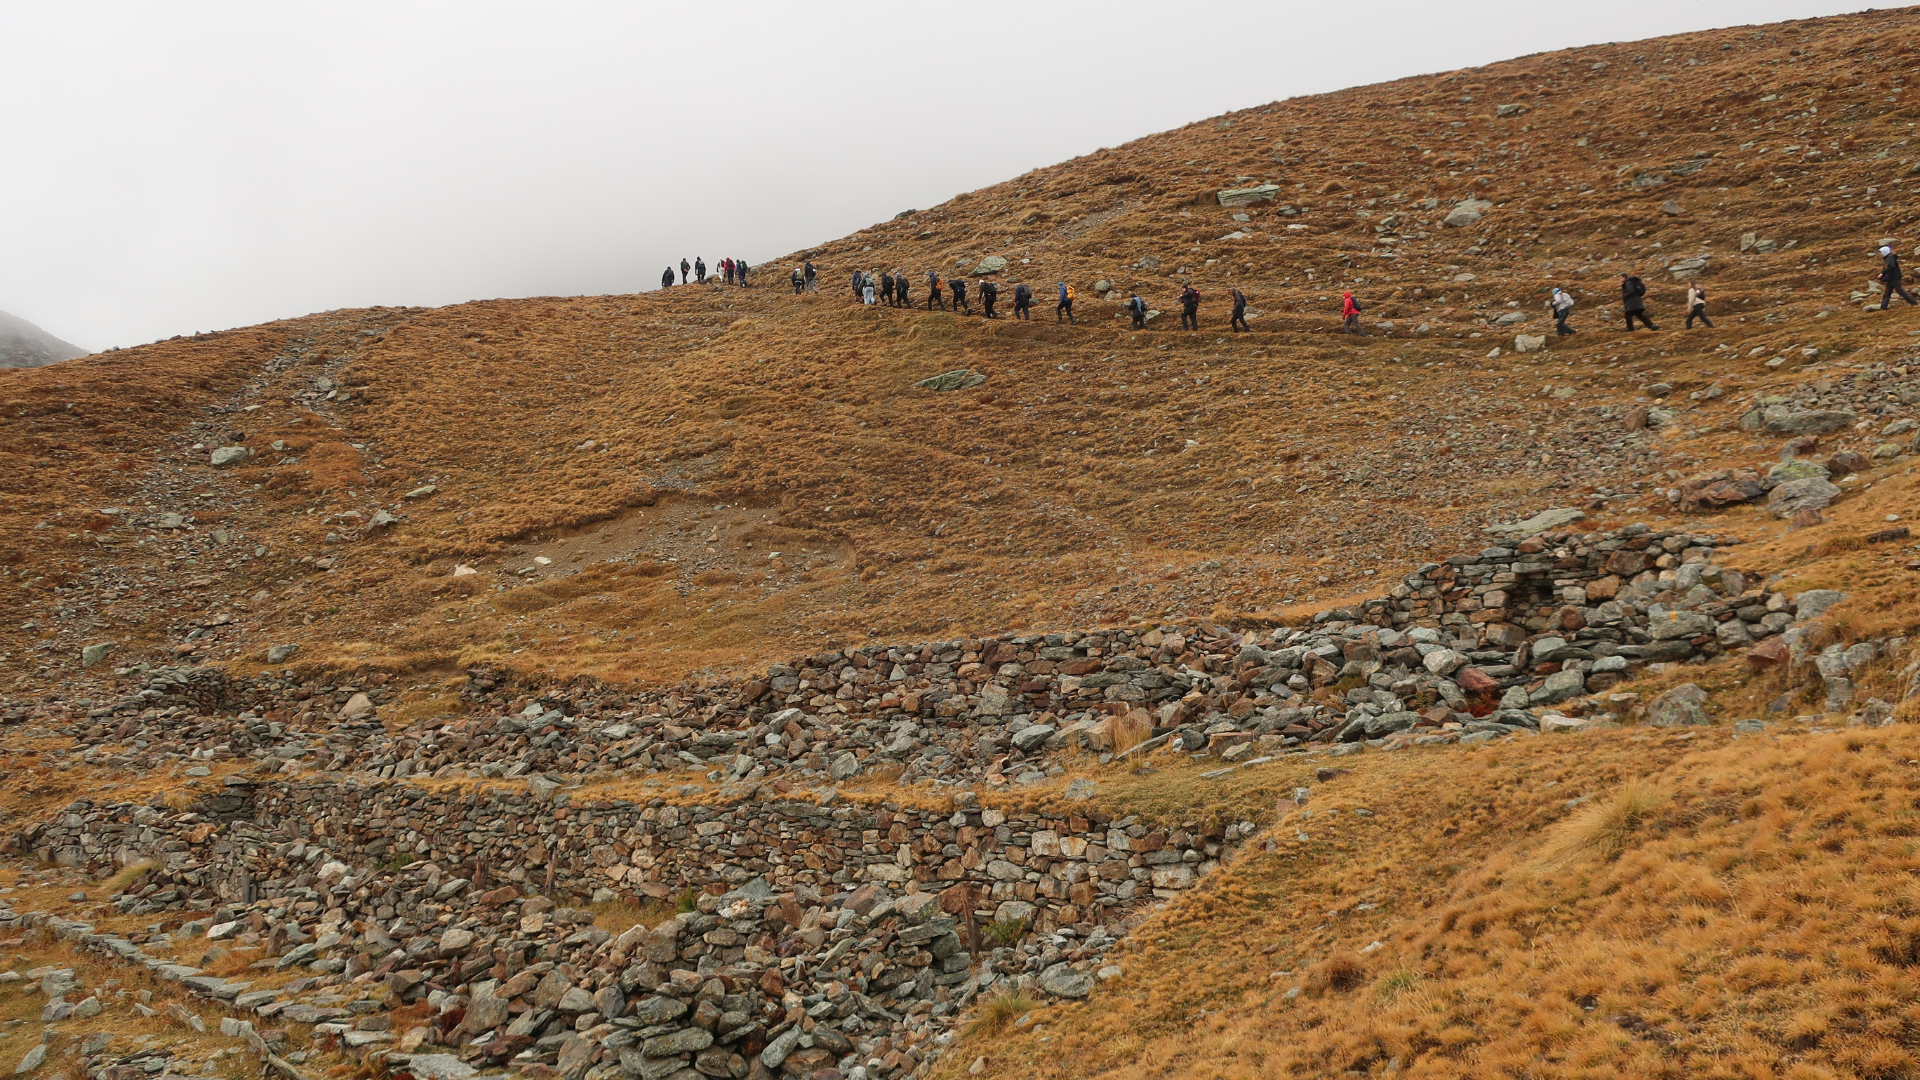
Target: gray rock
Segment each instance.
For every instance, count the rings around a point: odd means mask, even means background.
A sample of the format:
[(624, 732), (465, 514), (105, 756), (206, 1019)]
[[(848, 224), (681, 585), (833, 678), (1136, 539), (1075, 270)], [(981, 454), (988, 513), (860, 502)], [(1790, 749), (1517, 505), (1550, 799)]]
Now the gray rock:
[(1848, 594), (1838, 590), (1826, 589), (1817, 589), (1803, 592), (1794, 597), (1796, 618), (1803, 621), (1815, 618), (1847, 598)]
[(550, 799), (557, 790), (561, 787), (560, 783), (544, 776), (534, 775), (528, 779), (528, 789), (538, 799)]
[(1489, 200), (1467, 199), (1455, 205), (1443, 220), (1444, 225), (1455, 227), (1467, 227), (1476, 224), (1493, 205)]
[(556, 1003), (555, 1008), (562, 1012), (576, 1014), (596, 1010), (593, 995), (579, 985), (568, 989)]
[(1695, 683), (1684, 683), (1658, 696), (1648, 707), (1648, 724), (1661, 727), (1690, 726), (1702, 726), (1712, 723), (1702, 708), (1707, 699), (1707, 693)]
[(100, 642), (85, 646), (81, 651), (80, 663), (82, 668), (91, 668), (97, 665), (105, 659), (115, 646), (115, 642)]
[(986, 376), (967, 369), (957, 369), (914, 382), (914, 387), (938, 391), (954, 391), (978, 386), (986, 381)]
[(1700, 274), (1706, 267), (1709, 261), (1706, 255), (1682, 260), (1669, 265), (1668, 270), (1677, 280), (1687, 280)]
[(1858, 419), (1854, 413), (1838, 410), (1793, 410), (1781, 415), (1767, 415), (1764, 428), (1768, 433), (1790, 435), (1822, 435), (1834, 433), (1851, 427)]
[(1823, 478), (1810, 477), (1806, 479), (1790, 481), (1774, 488), (1768, 496), (1768, 510), (1778, 519), (1789, 519), (1805, 511), (1826, 509), (1841, 493), (1841, 489)]
[(644, 1027), (668, 1023), (677, 1019), (688, 1011), (688, 1006), (678, 999), (663, 995), (642, 998), (634, 1006), (632, 1016)]
[(1055, 733), (1056, 728), (1050, 725), (1032, 725), (1021, 730), (1012, 736), (1012, 743), (1023, 752), (1031, 752), (1043, 745)]
[(1449, 675), (1467, 662), (1467, 657), (1453, 650), (1442, 648), (1426, 654), (1422, 660), (1423, 666), (1433, 674), (1442, 676)]
[(1005, 269), (1009, 263), (1006, 258), (997, 255), (984, 257), (975, 266), (972, 271), (973, 276), (981, 276), (995, 274)]
[(1110, 291), (1112, 287), (1111, 282), (1106, 279), (1100, 279), (1093, 283), (1092, 288), (1095, 293), (1104, 293)]
[(1572, 670), (1562, 670), (1548, 675), (1540, 688), (1529, 694), (1529, 703), (1535, 705), (1552, 704), (1568, 700), (1585, 692), (1584, 673)]
[(1783, 484), (1806, 479), (1830, 480), (1831, 474), (1827, 468), (1815, 462), (1803, 459), (1796, 459), (1778, 464), (1769, 469), (1763, 481), (1763, 486), (1770, 490)]
[(794, 1026), (769, 1041), (759, 1056), (760, 1064), (769, 1069), (778, 1069), (796, 1047), (803, 1033), (798, 1026)]
[(1037, 983), (1042, 991), (1052, 996), (1074, 999), (1085, 999), (1090, 993), (1096, 980), (1092, 974), (1075, 970), (1069, 963), (1058, 963), (1042, 971)]
[(1251, 187), (1218, 190), (1216, 195), (1219, 205), (1223, 207), (1242, 207), (1271, 201), (1279, 197), (1282, 190), (1277, 184), (1263, 184)]
[(640, 1047), (645, 1056), (657, 1058), (704, 1050), (713, 1043), (713, 1034), (701, 1028), (686, 1028), (667, 1034), (648, 1039)]
[(452, 1054), (414, 1054), (405, 1061), (408, 1071), (419, 1080), (468, 1080), (476, 1074), (476, 1069)]
[(414, 500), (429, 497), (437, 492), (437, 485), (428, 484), (414, 488), (403, 495), (403, 499)]
[(1521, 539), (1562, 527), (1585, 519), (1585, 512), (1574, 508), (1555, 508), (1544, 511), (1520, 522), (1485, 526), (1483, 531), (1493, 535), (1516, 539)]
[(210, 456), (210, 464), (217, 467), (223, 467), (243, 462), (251, 456), (250, 450), (242, 446), (227, 446), (214, 449)]
[(858, 774), (859, 768), (859, 761), (852, 752), (844, 752), (837, 756), (829, 763), (828, 772), (830, 777), (837, 780), (847, 780)]
[(1694, 638), (1712, 631), (1714, 627), (1714, 620), (1703, 614), (1687, 611), (1666, 611), (1649, 614), (1648, 632), (1655, 641), (1681, 640)]
[(384, 509), (380, 509), (373, 514), (369, 523), (372, 528), (386, 528), (396, 524), (399, 520), (396, 516)]
[(45, 1043), (36, 1043), (26, 1054), (17, 1066), (15, 1071), (16, 1075), (31, 1073), (38, 1069), (45, 1061), (47, 1054), (47, 1047)]
[(1084, 778), (1077, 778), (1069, 783), (1065, 791), (1065, 797), (1072, 800), (1079, 801), (1089, 799), (1095, 794), (1096, 786), (1094, 781)]
[(280, 664), (284, 662), (297, 652), (300, 646), (296, 643), (289, 643), (272, 646), (267, 650), (266, 656), (268, 664)]
[(1736, 736), (1763, 734), (1768, 726), (1765, 722), (1757, 719), (1743, 719), (1735, 723), (1733, 729)]

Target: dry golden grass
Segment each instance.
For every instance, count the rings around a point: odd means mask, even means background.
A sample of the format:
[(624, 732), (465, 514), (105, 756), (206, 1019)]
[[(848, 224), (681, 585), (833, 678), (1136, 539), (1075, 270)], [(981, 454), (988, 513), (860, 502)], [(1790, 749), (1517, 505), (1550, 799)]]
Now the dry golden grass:
[[(1490, 745), (1472, 753), (1411, 751), (1346, 759), (1353, 773), (1317, 786), (1306, 812), (1292, 811), (1203, 887), (1137, 928), (1116, 958), (1126, 973), (1050, 1024), (1051, 1043), (1014, 1031), (995, 1049), (996, 1076), (1224, 1077), (1378, 1075), (1397, 1057), (1400, 1075), (1430, 1077), (1901, 1076), (1914, 1067), (1908, 1033), (1920, 1025), (1920, 841), (1920, 729), (1905, 726), (1853, 733), (1729, 738), (1725, 729), (1702, 730), (1684, 740), (1635, 728)], [(1611, 861), (1582, 857), (1551, 870), (1539, 867), (1581, 795), (1595, 796), (1614, 821), (1638, 816), (1631, 842)], [(936, 1075), (957, 1076), (965, 1061), (943, 1062)]]
[(1037, 1000), (1029, 994), (1017, 991), (1001, 991), (984, 997), (977, 1005), (966, 1032), (968, 1039), (990, 1038), (1002, 1034), (1019, 1018), (1029, 1013), (1036, 1007)]
[(644, 925), (651, 928), (674, 916), (677, 907), (674, 902), (662, 900), (637, 900), (630, 897), (623, 897), (615, 900), (589, 904), (587, 908), (594, 913), (594, 925), (617, 936), (633, 926)]
[(1666, 803), (1667, 797), (1640, 780), (1633, 780), (1581, 809), (1572, 817), (1555, 827), (1538, 856), (1538, 864), (1545, 869), (1560, 869), (1582, 860), (1612, 861), (1625, 852), (1648, 817)]

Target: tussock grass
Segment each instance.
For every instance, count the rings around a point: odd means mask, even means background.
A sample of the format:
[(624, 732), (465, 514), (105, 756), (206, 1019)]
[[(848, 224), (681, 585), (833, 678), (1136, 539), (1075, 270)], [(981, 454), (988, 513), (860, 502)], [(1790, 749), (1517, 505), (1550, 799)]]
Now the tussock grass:
[(1152, 733), (1151, 715), (1142, 710), (1130, 710), (1125, 713), (1111, 717), (1109, 723), (1112, 740), (1112, 753), (1123, 754), (1150, 738)]
[(621, 897), (615, 900), (587, 905), (593, 913), (595, 926), (616, 935), (636, 925), (654, 926), (673, 916), (677, 909), (676, 904), (649, 898)]
[(1036, 998), (1022, 991), (1001, 991), (987, 997), (980, 1002), (966, 1032), (968, 1038), (992, 1037), (1001, 1033), (1020, 1017), (1032, 1011), (1036, 1005)]
[(101, 888), (106, 896), (111, 896), (125, 891), (132, 882), (157, 867), (158, 862), (148, 859), (128, 864), (101, 884)]
[(1556, 828), (1544, 846), (1536, 864), (1543, 868), (1555, 869), (1586, 861), (1611, 862), (1625, 852), (1641, 825), (1668, 801), (1668, 797), (1644, 782), (1636, 780), (1624, 784), (1611, 794), (1583, 807)]
[(1365, 981), (1366, 969), (1358, 955), (1349, 950), (1340, 950), (1328, 956), (1309, 970), (1306, 986), (1309, 992), (1319, 994), (1344, 992), (1355, 988)]

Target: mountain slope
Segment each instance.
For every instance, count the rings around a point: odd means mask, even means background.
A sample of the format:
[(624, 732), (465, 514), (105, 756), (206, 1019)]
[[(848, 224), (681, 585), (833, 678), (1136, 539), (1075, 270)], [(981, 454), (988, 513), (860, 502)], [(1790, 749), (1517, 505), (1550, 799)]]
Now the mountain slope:
[[(90, 637), (170, 651), (195, 628), (132, 588), (144, 577), (209, 578), (190, 607), (232, 620), (194, 655), (257, 660), (272, 642), (305, 643), (303, 657), (416, 665), (496, 660), (651, 681), (881, 636), (1271, 611), (1360, 592), (1426, 558), (1470, 547), (1482, 522), (1573, 502), (1604, 518), (1666, 511), (1658, 491), (1698, 467), (1773, 456), (1734, 421), (1765, 396), (1854, 401), (1889, 418), (1904, 406), (1913, 315), (1860, 310), (1876, 240), (1911, 228), (1912, 114), (1904, 89), (1914, 15), (1904, 10), (1568, 51), (1245, 110), (1035, 172), (806, 252), (824, 272), (822, 295), (793, 297), (772, 261), (750, 289), (698, 285), (625, 297), (491, 301), (440, 309), (344, 312), (133, 349), (7, 383), (10, 564), (0, 598), (30, 612), (51, 675)], [(851, 305), (844, 277), (854, 265), (908, 269), (950, 272), (993, 255), (1044, 287), (1033, 323)], [(1186, 280), (1203, 289), (1203, 333), (1129, 332), (1096, 281), (1167, 307)], [(1664, 267), (1701, 258), (1718, 328), (1674, 333), (1683, 280)], [(1578, 335), (1516, 356), (1516, 333), (1552, 331), (1540, 305), (1555, 282), (1579, 295)], [(1612, 329), (1618, 271), (1645, 274), (1662, 334)], [(172, 529), (148, 535), (131, 522), (171, 512), (219, 527), (229, 545)], [(1080, 326), (1054, 323), (1045, 285), (1065, 276), (1080, 290)], [(1254, 333), (1227, 335), (1221, 291), (1234, 285), (1251, 297)], [(1216, 189), (1269, 181), (1275, 200), (1239, 210), (1218, 205)], [(983, 385), (943, 394), (914, 381), (965, 367), (987, 376)], [(1360, 296), (1370, 337), (1338, 334), (1339, 294)], [(136, 402), (116, 381), (135, 368), (170, 395)], [(213, 468), (209, 453), (229, 442), (255, 451), (242, 465)], [(1469, 196), (1491, 203), (1471, 225), (1441, 223)], [(1652, 405), (1678, 416), (1640, 429), (1629, 413)], [(1876, 431), (1860, 431), (1837, 445), (1871, 452)]]
[(0, 367), (23, 368), (39, 367), (88, 355), (89, 351), (61, 340), (23, 319), (0, 311)]

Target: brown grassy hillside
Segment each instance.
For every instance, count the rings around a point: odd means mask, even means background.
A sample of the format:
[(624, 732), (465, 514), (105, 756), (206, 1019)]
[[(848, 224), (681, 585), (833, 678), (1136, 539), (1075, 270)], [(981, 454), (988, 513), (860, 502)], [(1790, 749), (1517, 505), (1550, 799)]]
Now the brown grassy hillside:
[[(270, 643), (303, 643), (300, 660), (417, 665), (484, 660), (653, 681), (847, 641), (1261, 611), (1365, 591), (1430, 556), (1474, 547), (1480, 523), (1570, 503), (1619, 521), (1664, 511), (1652, 491), (1701, 466), (1772, 458), (1774, 443), (1732, 430), (1753, 397), (1857, 378), (1872, 409), (1904, 406), (1915, 314), (1860, 310), (1882, 235), (1912, 251), (1911, 9), (1566, 51), (1243, 110), (1033, 172), (813, 249), (823, 294), (795, 298), (782, 277), (797, 256), (768, 262), (751, 289), (693, 286), (630, 296), (480, 302), (441, 309), (338, 312), (0, 375), (0, 604), (25, 616), (0, 627), (0, 663), (20, 690), (72, 673), (81, 644), (112, 639), (123, 658), (184, 648), (204, 660), (258, 660)], [(1034, 323), (853, 306), (844, 280), (853, 267), (892, 268), (949, 272), (993, 254), (1041, 290)], [(1675, 260), (1703, 255), (1717, 329), (1680, 332)], [(1554, 283), (1580, 296), (1579, 335), (1515, 356), (1515, 332), (1552, 332), (1540, 304)], [(1619, 271), (1645, 275), (1663, 332), (1625, 335), (1614, 326)], [(1168, 312), (1133, 334), (1092, 288), (1101, 279)], [(1189, 280), (1204, 292), (1203, 333), (1176, 332), (1175, 292)], [(1217, 205), (1217, 188), (1276, 183), (1277, 199), (1239, 212)], [(1350, 287), (1367, 307), (1368, 338), (1338, 334), (1338, 295)], [(1080, 326), (1053, 323), (1050, 283), (1065, 277), (1080, 291)], [(960, 367), (988, 376), (973, 390), (937, 394), (912, 382)], [(1254, 333), (1225, 334), (1227, 287), (1250, 295)], [(1662, 402), (1678, 416), (1660, 430), (1628, 431), (1628, 409)], [(235, 441), (256, 451), (246, 464), (213, 470), (207, 452)], [(1440, 223), (1469, 196), (1492, 203), (1474, 226)], [(1828, 444), (1871, 451), (1875, 429)], [(152, 528), (163, 513), (181, 513), (194, 530)]]

